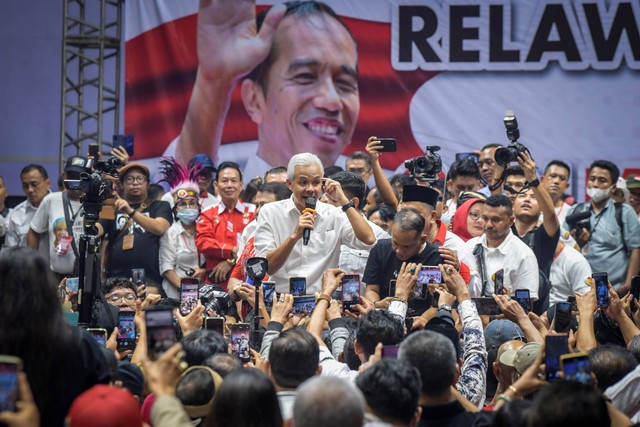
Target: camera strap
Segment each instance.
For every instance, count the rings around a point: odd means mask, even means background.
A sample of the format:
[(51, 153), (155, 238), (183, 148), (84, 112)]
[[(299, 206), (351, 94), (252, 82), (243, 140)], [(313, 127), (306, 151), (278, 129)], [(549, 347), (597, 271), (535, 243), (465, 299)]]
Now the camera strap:
[[(77, 216), (80, 212), (81, 208), (74, 214), (69, 200), (67, 192), (62, 192), (63, 207), (67, 229), (67, 233), (72, 237), (71, 241), (71, 245), (76, 258), (80, 255), (79, 254), (73, 231), (73, 225)], [(73, 216), (71, 218), (70, 211)]]
[(473, 254), (476, 259), (477, 264), (479, 272), (482, 281), (482, 285), (481, 298), (489, 295), (485, 295), (486, 289), (488, 285), (488, 280), (486, 274), (486, 268), (484, 256), (484, 249), (482, 243), (478, 243), (473, 250)]
[(128, 219), (121, 230), (119, 232), (114, 242), (117, 241), (125, 235), (133, 223), (134, 221), (133, 217), (134, 217), (136, 213), (138, 213), (144, 209), (148, 206), (146, 202), (146, 201), (140, 205)]

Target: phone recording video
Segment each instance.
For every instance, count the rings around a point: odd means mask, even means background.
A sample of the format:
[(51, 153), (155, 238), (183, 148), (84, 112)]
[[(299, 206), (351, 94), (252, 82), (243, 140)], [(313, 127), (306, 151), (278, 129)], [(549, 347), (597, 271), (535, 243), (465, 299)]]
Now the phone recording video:
[(391, 296), (395, 296), (396, 292), (396, 284), (397, 280), (395, 279), (391, 279), (389, 283), (389, 291), (388, 295)]
[(79, 288), (79, 278), (77, 277), (68, 277), (65, 281), (65, 287), (70, 290), (69, 291), (73, 292), (77, 292)]
[(418, 274), (416, 285), (414, 289), (413, 296), (414, 299), (427, 299), (428, 293), (429, 295), (428, 286), (430, 284), (441, 284), (443, 281), (441, 272), (438, 266), (423, 266), (421, 270)]
[[(631, 289), (630, 291), (633, 297), (633, 301), (640, 301), (640, 275), (637, 275), (632, 277), (631, 285)], [(635, 312), (637, 309), (634, 303), (632, 303), (631, 306), (631, 311)]]
[(609, 298), (608, 277), (608, 273), (604, 272), (597, 273), (593, 273), (592, 277), (595, 283), (597, 306), (600, 308), (605, 308), (609, 306)]
[(137, 285), (138, 286), (142, 284), (145, 284), (145, 279), (146, 279), (145, 275), (145, 271), (144, 267), (139, 269), (132, 269), (131, 272), (131, 276), (133, 283)]
[(306, 277), (292, 277), (289, 279), (290, 287), (290, 294), (294, 296), (302, 296), (306, 295)]
[(531, 310), (531, 306), (530, 291), (527, 289), (518, 289), (516, 290), (515, 291), (515, 299), (524, 310), (527, 315)]
[(495, 300), (491, 297), (480, 297), (478, 298), (472, 298), (476, 306), (479, 315), (497, 315), (501, 314), (500, 308)]
[(177, 336), (173, 324), (173, 315), (171, 310), (167, 309), (157, 309), (155, 310), (147, 310), (145, 313), (145, 321), (147, 332), (147, 348), (148, 356), (151, 360), (155, 360), (168, 350), (171, 346), (177, 342)]
[(232, 354), (236, 355), (241, 361), (246, 362), (250, 361), (251, 357), (250, 348), (250, 324), (242, 323), (230, 325), (231, 335)]
[(134, 321), (135, 312), (131, 311), (120, 311), (118, 314), (118, 324), (117, 347), (118, 351), (133, 350), (135, 349), (136, 341), (136, 329)]
[(498, 269), (494, 274), (495, 279), (494, 280), (494, 290), (495, 294), (502, 295), (504, 294), (504, 269)]
[(578, 353), (566, 354), (560, 357), (560, 361), (561, 369), (564, 375), (564, 379), (568, 381), (576, 381), (584, 384), (591, 385), (593, 381), (591, 374), (590, 363), (588, 355), (583, 352)]
[(559, 302), (555, 305), (554, 320), (554, 325), (555, 331), (561, 333), (566, 332), (569, 330), (571, 322), (571, 303), (567, 302)]
[(106, 347), (107, 337), (107, 333), (106, 329), (102, 328), (88, 328), (87, 330), (93, 337), (102, 347)]
[(222, 317), (206, 317), (205, 320), (205, 329), (210, 330), (217, 332), (221, 335), (224, 336), (224, 331), (225, 319)]
[(345, 274), (342, 279), (342, 310), (344, 314), (347, 310), (351, 310), (354, 305), (359, 304), (360, 300), (360, 278), (359, 274)]
[(294, 300), (291, 312), (293, 314), (305, 314), (310, 316), (315, 308), (316, 304), (315, 300), (315, 296), (299, 296), (294, 298)]
[(547, 335), (545, 339), (545, 354), (546, 376), (547, 381), (554, 381), (558, 379), (561, 368), (560, 367), (560, 357), (569, 352), (568, 341), (568, 335), (564, 334), (565, 335)]
[(134, 156), (134, 139), (133, 135), (113, 135), (113, 143), (112, 141), (113, 148), (124, 148), (127, 152), (129, 156)]
[(198, 300), (199, 296), (199, 283), (197, 279), (184, 278), (186, 279), (181, 279), (180, 296), (180, 313), (182, 316), (186, 316), (194, 310), (197, 305)]
[(396, 139), (394, 138), (376, 138), (377, 141), (380, 141), (381, 145), (381, 150), (380, 148), (379, 152), (396, 152), (397, 150), (397, 146)]
[(10, 356), (0, 355), (0, 412), (8, 411), (11, 412), (16, 412), (16, 403), (18, 396), (18, 373), (22, 371), (22, 360), (16, 357)]
[(275, 289), (276, 283), (273, 281), (264, 281), (262, 284), (263, 297), (265, 306), (269, 311), (273, 305), (273, 299), (276, 294)]

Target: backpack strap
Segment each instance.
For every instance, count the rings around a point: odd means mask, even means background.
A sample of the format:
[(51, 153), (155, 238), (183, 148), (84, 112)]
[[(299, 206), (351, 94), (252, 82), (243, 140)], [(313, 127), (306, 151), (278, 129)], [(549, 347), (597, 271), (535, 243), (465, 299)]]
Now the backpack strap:
[(630, 253), (629, 252), (625, 241), (624, 234), (624, 225), (622, 217), (623, 211), (622, 203), (620, 202), (615, 202), (614, 207), (615, 205), (615, 216), (617, 223), (621, 230), (622, 240), (623, 246), (626, 254)]

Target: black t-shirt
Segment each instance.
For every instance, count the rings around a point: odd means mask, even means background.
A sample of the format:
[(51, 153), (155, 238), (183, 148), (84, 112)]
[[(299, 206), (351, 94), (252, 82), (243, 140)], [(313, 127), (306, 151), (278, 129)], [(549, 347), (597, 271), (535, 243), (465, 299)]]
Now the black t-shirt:
[(554, 236), (549, 236), (543, 226), (536, 227), (535, 229), (530, 231), (524, 236), (520, 237), (514, 225), (512, 228), (513, 233), (517, 236), (532, 249), (536, 257), (539, 269), (549, 278), (550, 269), (558, 242), (560, 235), (560, 229), (557, 230)]
[[(390, 280), (396, 279), (403, 262), (398, 259), (394, 251), (391, 243), (392, 239), (380, 240), (371, 250), (363, 276), (363, 282), (368, 283), (375, 284), (380, 286), (380, 298), (382, 299), (389, 296), (389, 286)], [(434, 244), (427, 243), (424, 250), (420, 253), (404, 262), (411, 263), (420, 263), (424, 266), (436, 266), (445, 262), (440, 256), (438, 249)], [(419, 315), (429, 308), (431, 300), (409, 299), (409, 308), (414, 311), (410, 315)]]
[[(130, 230), (134, 237), (133, 249), (123, 250), (123, 238), (130, 232), (124, 233), (120, 236), (120, 229), (127, 223), (127, 216), (116, 212), (116, 220), (101, 220), (100, 223), (108, 236), (107, 257), (107, 277), (131, 277), (131, 269), (144, 268), (146, 280), (159, 284), (163, 283), (159, 265), (159, 259), (160, 237), (144, 230), (137, 222), (133, 221)], [(143, 209), (140, 214), (155, 218), (164, 218), (171, 224), (173, 220), (170, 204), (164, 201), (153, 201), (150, 206)], [(132, 204), (131, 207), (136, 210), (140, 207), (140, 204)]]

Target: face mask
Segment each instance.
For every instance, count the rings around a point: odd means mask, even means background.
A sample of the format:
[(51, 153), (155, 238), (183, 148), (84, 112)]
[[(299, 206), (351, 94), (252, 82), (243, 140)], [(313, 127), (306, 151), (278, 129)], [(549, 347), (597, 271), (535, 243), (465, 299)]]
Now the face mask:
[(195, 222), (199, 215), (199, 211), (196, 209), (185, 209), (177, 212), (177, 216), (179, 220), (183, 222), (184, 224), (189, 225)]
[(611, 188), (610, 186), (609, 188), (603, 189), (595, 188), (591, 188), (586, 190), (588, 196), (596, 203), (598, 203), (606, 199), (610, 196)]

